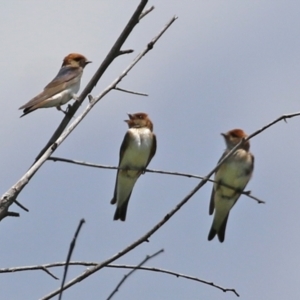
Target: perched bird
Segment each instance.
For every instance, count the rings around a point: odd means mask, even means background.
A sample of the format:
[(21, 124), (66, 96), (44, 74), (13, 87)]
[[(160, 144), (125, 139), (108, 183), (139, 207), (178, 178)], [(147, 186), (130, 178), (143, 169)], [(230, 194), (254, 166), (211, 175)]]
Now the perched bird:
[(62, 65), (58, 73), (54, 79), (46, 86), (42, 92), (25, 104), (18, 109), (23, 109), (23, 114), (21, 117), (37, 109), (42, 108), (55, 107), (59, 110), (61, 110), (61, 105), (65, 104), (72, 99), (77, 100), (76, 94), (79, 90), (80, 86), (80, 82), (83, 72), (84, 67), (91, 62), (86, 59), (83, 55), (76, 53), (71, 53), (64, 58)]
[[(254, 167), (254, 156), (249, 152), (250, 144), (248, 140), (239, 148), (219, 167), (215, 174), (214, 180), (218, 183), (214, 183), (214, 184), (211, 196), (209, 211), (210, 216), (215, 211), (214, 219), (208, 236), (208, 240), (212, 240), (217, 233), (220, 242), (224, 242), (225, 236), (226, 224), (228, 219), (229, 213), (231, 209), (240, 197), (240, 191), (243, 191), (250, 179), (252, 175)], [(227, 148), (219, 161), (234, 147), (243, 139), (247, 137), (244, 131), (240, 129), (235, 129), (225, 133), (220, 134), (224, 137)], [(235, 190), (231, 189), (222, 185), (222, 183), (237, 189)]]
[[(130, 197), (134, 186), (137, 180), (146, 168), (155, 154), (156, 150), (156, 137), (153, 131), (153, 124), (146, 113), (137, 113), (133, 114), (128, 114), (130, 120), (125, 120), (129, 128), (124, 138), (120, 149), (119, 160), (119, 168), (123, 168), (125, 170), (118, 170), (116, 180), (114, 194), (111, 204), (116, 204), (116, 209), (114, 217), (114, 220), (118, 220), (125, 221), (127, 208)], [(131, 169), (138, 169), (136, 170), (129, 170)]]

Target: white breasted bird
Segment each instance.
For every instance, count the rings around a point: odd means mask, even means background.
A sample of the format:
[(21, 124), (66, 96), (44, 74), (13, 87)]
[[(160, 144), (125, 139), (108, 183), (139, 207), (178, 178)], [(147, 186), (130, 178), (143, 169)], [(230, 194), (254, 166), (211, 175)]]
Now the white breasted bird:
[(119, 167), (123, 170), (118, 170), (117, 175), (113, 199), (111, 200), (111, 204), (116, 204), (116, 210), (114, 216), (114, 220), (118, 220), (125, 221), (126, 217), (127, 208), (132, 191), (135, 184), (140, 175), (142, 174), (155, 154), (156, 150), (156, 137), (153, 131), (153, 125), (147, 114), (140, 112), (141, 113), (128, 114), (130, 120), (125, 120), (129, 128), (124, 138), (120, 149), (119, 162)]
[[(220, 242), (224, 242), (226, 226), (230, 211), (241, 195), (239, 191), (243, 191), (244, 190), (252, 175), (254, 167), (254, 156), (249, 152), (250, 144), (248, 140), (239, 148), (219, 167), (215, 174), (214, 180), (218, 183), (214, 183), (214, 184), (211, 196), (209, 211), (210, 216), (215, 211), (213, 222), (208, 236), (208, 240), (212, 240), (217, 235)], [(224, 137), (227, 148), (219, 161), (235, 146), (243, 139), (247, 137), (244, 131), (240, 129), (235, 129), (226, 133), (222, 133), (223, 137)], [(234, 190), (220, 184), (223, 183), (236, 189)]]

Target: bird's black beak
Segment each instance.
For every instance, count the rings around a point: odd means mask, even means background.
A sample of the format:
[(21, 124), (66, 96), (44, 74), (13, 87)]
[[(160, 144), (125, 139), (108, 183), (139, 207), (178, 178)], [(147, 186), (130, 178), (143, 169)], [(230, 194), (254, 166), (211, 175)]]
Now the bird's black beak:
[(225, 138), (223, 139), (227, 140), (227, 134), (225, 133), (221, 133), (221, 135)]

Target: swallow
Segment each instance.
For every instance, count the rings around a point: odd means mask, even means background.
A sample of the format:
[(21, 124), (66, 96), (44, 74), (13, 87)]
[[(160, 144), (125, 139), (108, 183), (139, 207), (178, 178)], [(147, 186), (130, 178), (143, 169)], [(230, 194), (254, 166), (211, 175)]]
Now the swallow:
[(58, 73), (54, 79), (46, 86), (42, 92), (25, 104), (18, 109), (23, 109), (23, 114), (21, 117), (30, 113), (37, 109), (42, 108), (55, 107), (59, 110), (62, 110), (60, 106), (66, 103), (72, 99), (78, 100), (76, 94), (79, 90), (80, 86), (80, 82), (83, 72), (84, 67), (91, 62), (82, 55), (77, 53), (71, 53), (64, 58), (62, 65)]
[[(212, 192), (210, 202), (209, 213), (211, 216), (215, 210), (213, 222), (208, 237), (209, 242), (217, 235), (220, 242), (224, 242), (226, 226), (230, 211), (240, 197), (241, 193), (245, 188), (252, 176), (254, 165), (254, 156), (249, 152), (250, 146), (249, 141), (246, 141), (243, 145), (234, 152), (232, 156), (227, 159), (218, 169), (215, 174), (215, 181)], [(242, 129), (235, 129), (225, 133), (220, 134), (224, 137), (227, 148), (218, 162), (220, 162), (230, 150), (238, 144), (242, 139), (248, 137)], [(234, 188), (234, 190), (220, 184), (225, 184)]]
[(123, 170), (118, 170), (116, 180), (113, 198), (112, 197), (111, 204), (116, 204), (116, 210), (114, 216), (114, 220), (118, 220), (125, 221), (126, 217), (127, 208), (132, 191), (135, 184), (140, 175), (142, 174), (152, 159), (156, 152), (156, 137), (153, 131), (153, 124), (146, 113), (139, 112), (141, 113), (128, 114), (130, 120), (125, 120), (129, 128), (124, 137), (119, 154), (119, 167)]

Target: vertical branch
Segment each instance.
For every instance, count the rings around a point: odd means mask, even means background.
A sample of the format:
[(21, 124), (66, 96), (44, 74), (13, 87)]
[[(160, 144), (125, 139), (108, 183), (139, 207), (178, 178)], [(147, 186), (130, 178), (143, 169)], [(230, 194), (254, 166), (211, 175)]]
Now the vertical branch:
[(81, 229), (82, 225), (86, 222), (85, 221), (84, 219), (81, 219), (79, 223), (76, 231), (72, 241), (70, 245), (70, 246), (67, 257), (66, 262), (64, 269), (63, 279), (62, 280), (61, 287), (61, 291), (59, 295), (59, 300), (61, 300), (62, 299), (63, 289), (65, 282), (69, 265), (73, 251), (75, 247), (77, 238)]

